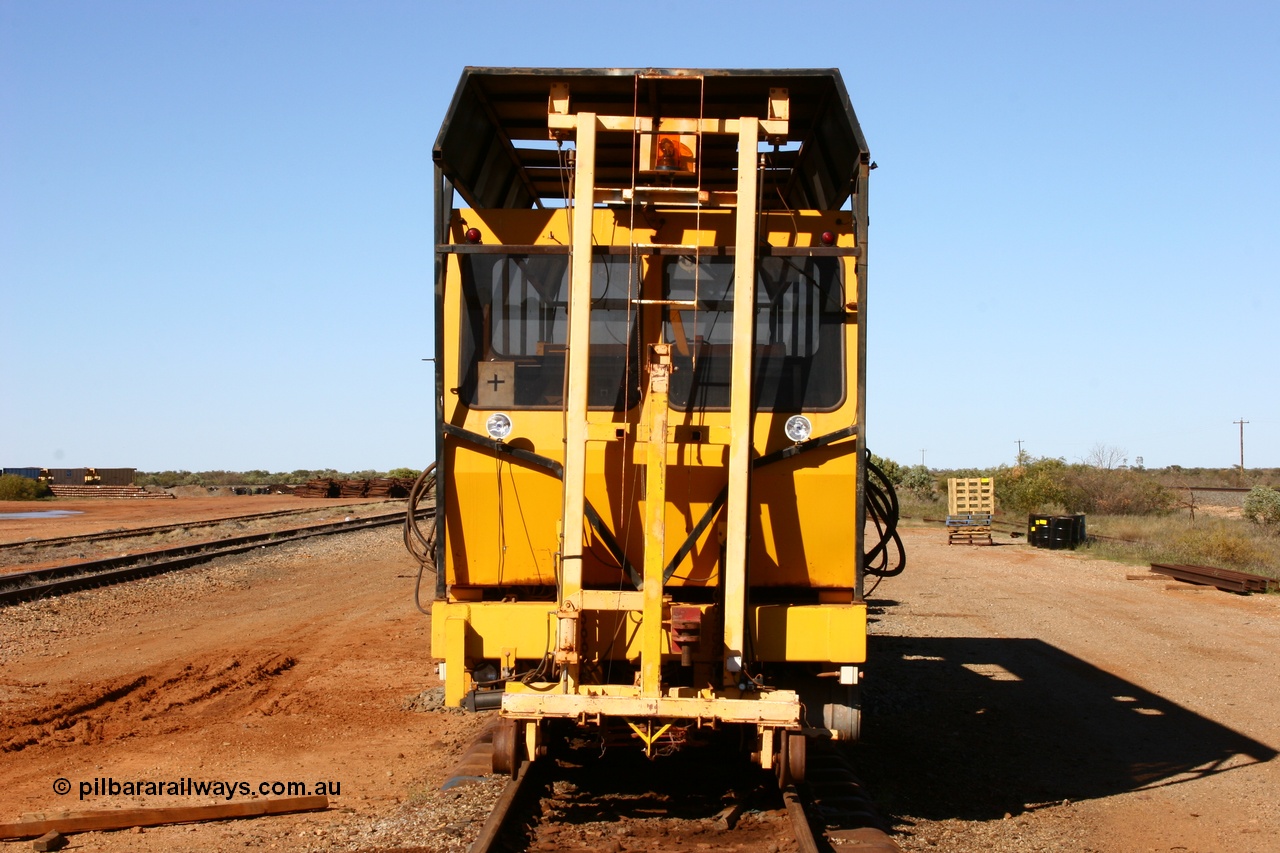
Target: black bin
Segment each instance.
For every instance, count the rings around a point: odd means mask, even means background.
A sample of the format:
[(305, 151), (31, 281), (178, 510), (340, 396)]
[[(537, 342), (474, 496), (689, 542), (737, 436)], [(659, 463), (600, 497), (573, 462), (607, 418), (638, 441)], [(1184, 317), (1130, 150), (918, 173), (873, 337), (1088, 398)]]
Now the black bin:
[(1027, 538), (1030, 545), (1041, 548), (1054, 549), (1073, 549), (1086, 539), (1086, 518), (1085, 514), (1061, 515), (1031, 514), (1028, 518)]

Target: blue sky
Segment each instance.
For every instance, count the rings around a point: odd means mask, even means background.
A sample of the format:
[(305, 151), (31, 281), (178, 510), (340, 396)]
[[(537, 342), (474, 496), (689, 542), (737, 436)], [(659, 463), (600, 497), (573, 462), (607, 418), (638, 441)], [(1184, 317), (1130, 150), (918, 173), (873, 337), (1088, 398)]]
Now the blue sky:
[(1247, 467), (1280, 466), (1280, 302), (1273, 256), (1280, 242), (1280, 5), (1272, 3), (824, 2), (588, 3), (0, 2), (0, 464), (197, 469), (418, 468), (431, 460), (431, 221), (430, 148), (463, 66), (840, 67), (878, 167), (871, 184), (868, 437), (874, 451), (902, 462), (952, 468), (1012, 462), (1019, 438), (1029, 453), (1078, 460), (1103, 443), (1151, 467), (1236, 465), (1243, 416)]

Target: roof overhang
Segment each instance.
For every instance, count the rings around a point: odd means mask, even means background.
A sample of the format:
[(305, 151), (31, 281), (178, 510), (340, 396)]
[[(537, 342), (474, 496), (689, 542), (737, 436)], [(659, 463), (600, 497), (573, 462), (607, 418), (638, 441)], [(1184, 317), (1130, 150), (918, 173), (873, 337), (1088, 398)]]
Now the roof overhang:
[[(563, 206), (572, 175), (567, 156), (552, 143), (548, 129), (548, 102), (553, 83), (565, 83), (570, 91), (570, 112), (643, 118), (736, 119), (749, 116), (766, 119), (772, 89), (785, 88), (790, 96), (787, 141), (775, 150), (766, 150), (761, 176), (763, 209), (839, 209), (855, 189), (860, 164), (869, 162), (869, 152), (840, 74), (837, 69), (728, 70), (716, 69), (577, 69), (468, 67), (464, 70), (433, 149), (433, 161), (470, 206), (483, 209)], [(631, 186), (635, 176), (638, 147), (633, 132), (601, 133), (597, 147), (596, 182), (599, 186)], [(712, 193), (732, 191), (736, 186), (737, 138), (709, 135), (700, 140), (698, 186)]]

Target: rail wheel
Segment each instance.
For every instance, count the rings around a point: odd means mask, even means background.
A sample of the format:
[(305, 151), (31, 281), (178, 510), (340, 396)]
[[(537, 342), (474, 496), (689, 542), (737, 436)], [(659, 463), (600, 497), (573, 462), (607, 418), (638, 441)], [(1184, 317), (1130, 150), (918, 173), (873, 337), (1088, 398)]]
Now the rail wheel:
[(804, 782), (806, 773), (807, 753), (807, 740), (803, 733), (783, 731), (781, 735), (780, 751), (777, 757), (776, 770), (780, 785), (798, 784)]
[(829, 702), (823, 704), (823, 725), (834, 733), (837, 740), (855, 742), (860, 739), (861, 719), (860, 697), (856, 685), (842, 685), (833, 691)]
[(494, 773), (505, 775), (515, 778), (518, 772), (521, 742), (521, 729), (519, 721), (512, 719), (501, 719), (498, 724), (493, 736), (492, 768)]

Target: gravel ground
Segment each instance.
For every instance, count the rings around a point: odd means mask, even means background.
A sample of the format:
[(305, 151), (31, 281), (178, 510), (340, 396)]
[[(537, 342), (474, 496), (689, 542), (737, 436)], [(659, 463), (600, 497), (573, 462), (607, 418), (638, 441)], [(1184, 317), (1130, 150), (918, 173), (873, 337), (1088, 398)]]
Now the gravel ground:
[(1280, 787), (1275, 759), (1280, 741), (1280, 719), (1272, 712), (1280, 684), (1273, 661), (1280, 644), (1280, 596), (1241, 596), (1174, 583), (1127, 566), (1013, 544), (990, 547), (948, 546), (941, 528), (909, 529), (910, 567), (902, 577), (886, 581), (876, 592), (865, 699), (867, 721), (855, 757), (864, 779), (894, 822), (904, 849), (939, 851), (1272, 851), (1280, 834), (1280, 812), (1273, 806)]
[[(79, 849), (147, 851), (244, 849), (311, 850), (465, 849), (489, 809), (499, 782), (438, 790), (487, 719), (454, 711), (420, 711), (422, 695), (441, 689), (429, 652), (429, 619), (412, 605), (418, 567), (404, 551), (398, 528), (385, 528), (264, 549), (166, 576), (0, 609), (0, 823), (29, 814), (73, 810), (202, 805), (219, 802), (220, 797), (76, 796), (79, 783), (98, 778), (157, 780), (338, 781), (342, 789), (325, 812), (74, 836)], [(59, 798), (49, 788), (58, 777), (73, 781), (73, 794)], [(0, 849), (29, 849), (28, 842), (14, 843)]]

